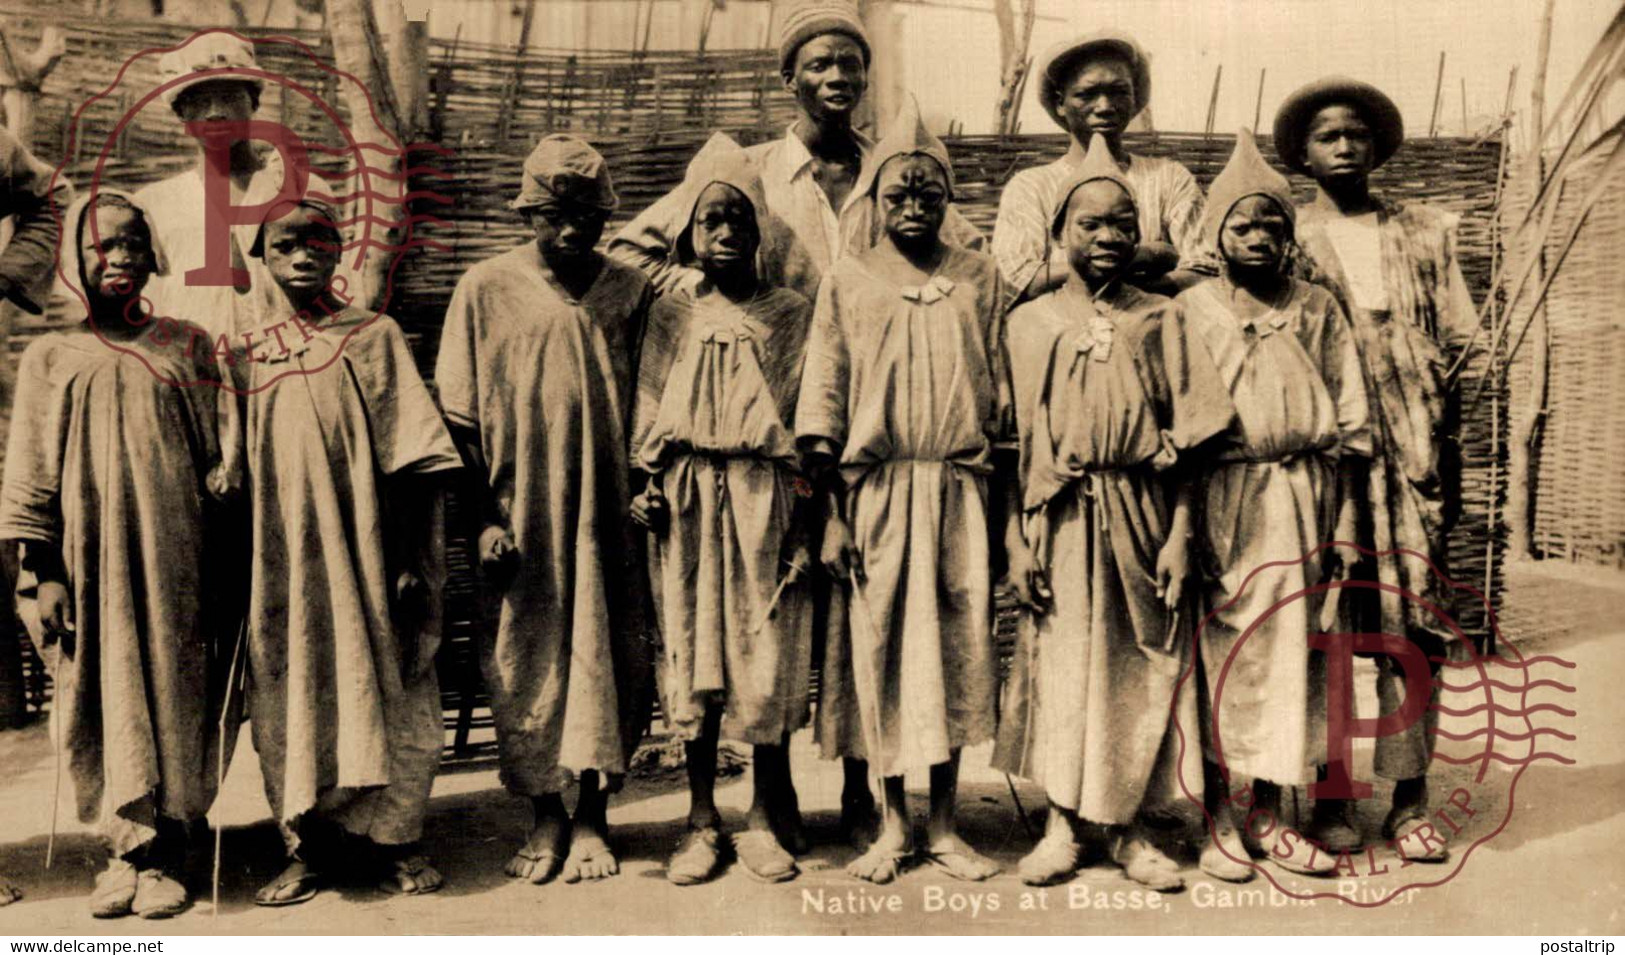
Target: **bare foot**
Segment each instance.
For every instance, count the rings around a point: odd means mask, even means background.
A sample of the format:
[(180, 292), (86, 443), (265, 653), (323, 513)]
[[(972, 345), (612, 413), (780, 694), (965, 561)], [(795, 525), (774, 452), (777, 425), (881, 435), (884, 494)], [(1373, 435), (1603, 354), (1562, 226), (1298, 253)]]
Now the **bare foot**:
[(903, 862), (913, 855), (912, 836), (907, 825), (889, 820), (888, 824), (884, 826), (864, 853), (846, 867), (847, 873), (856, 878), (876, 884), (886, 884), (895, 880), (901, 872)]
[(322, 881), (322, 875), (302, 860), (296, 858), (274, 879), (256, 892), (255, 904), (263, 906), (286, 906), (308, 901), (318, 894)]
[(1071, 876), (1079, 866), (1081, 847), (1065, 828), (1051, 827), (1044, 836), (1019, 863), (1018, 872), (1021, 881), (1029, 885), (1044, 886), (1056, 884)]
[(572, 831), (568, 856), (565, 861), (563, 878), (566, 883), (572, 884), (583, 881), (596, 881), (616, 875), (619, 871), (618, 862), (602, 834), (584, 826), (578, 824)]
[(391, 894), (410, 895), (428, 894), (439, 890), (444, 884), (444, 878), (432, 865), (426, 856), (414, 852), (390, 858), (384, 862), (378, 887), (383, 891)]
[(23, 893), (20, 887), (0, 877), (0, 907), (23, 899)]
[(1002, 870), (999, 864), (975, 851), (957, 834), (950, 833), (933, 840), (925, 857), (927, 862), (957, 879), (968, 881), (983, 881), (997, 874)]
[(508, 862), (504, 870), (508, 876), (540, 885), (552, 880), (559, 872), (563, 864), (570, 834), (570, 826), (567, 819), (554, 816), (545, 816), (538, 821), (524, 844)]
[(1153, 843), (1141, 836), (1125, 836), (1112, 857), (1122, 867), (1126, 877), (1158, 892), (1173, 892), (1184, 888), (1184, 880), (1178, 873), (1178, 865)]

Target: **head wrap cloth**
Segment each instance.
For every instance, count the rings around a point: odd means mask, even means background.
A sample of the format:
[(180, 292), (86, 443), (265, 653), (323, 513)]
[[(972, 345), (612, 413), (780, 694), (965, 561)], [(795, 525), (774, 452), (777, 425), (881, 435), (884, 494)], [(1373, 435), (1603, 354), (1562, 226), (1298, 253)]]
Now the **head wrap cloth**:
[(541, 139), (524, 162), (520, 193), (508, 204), (515, 212), (558, 200), (574, 202), (610, 213), (619, 205), (607, 163), (602, 155), (584, 140), (565, 134), (551, 134)]
[(695, 262), (691, 236), (694, 216), (701, 197), (707, 188), (714, 184), (726, 185), (741, 193), (751, 204), (758, 229), (758, 255), (768, 235), (766, 220), (768, 212), (764, 189), (758, 172), (748, 153), (726, 134), (719, 132), (713, 134), (691, 161), (680, 186), (681, 206), (685, 212), (682, 228), (672, 248), (672, 256), (679, 265), (692, 266)]

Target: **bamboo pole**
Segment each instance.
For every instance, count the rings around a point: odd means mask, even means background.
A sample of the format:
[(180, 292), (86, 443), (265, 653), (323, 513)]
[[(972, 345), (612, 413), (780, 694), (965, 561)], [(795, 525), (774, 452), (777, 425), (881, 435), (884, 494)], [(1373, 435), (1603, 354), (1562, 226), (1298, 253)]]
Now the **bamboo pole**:
[[(1545, 413), (1550, 353), (1550, 331), (1545, 312), (1543, 292), (1533, 304), (1530, 321), (1534, 334), (1530, 364), (1530, 382), (1525, 407), (1515, 409), (1508, 448), (1509, 472), (1507, 519), (1509, 524), (1508, 551), (1512, 560), (1532, 557), (1534, 449)], [(1531, 138), (1530, 161), (1534, 163), (1538, 181), (1544, 181), (1545, 101), (1555, 0), (1546, 0), (1540, 23), (1537, 59), (1532, 89), (1530, 122)], [(1544, 287), (1547, 283), (1545, 236), (1540, 236), (1541, 247), (1537, 252), (1536, 279)], [(1505, 366), (1510, 370), (1516, 349), (1515, 345), (1508, 350)]]
[(1204, 131), (1204, 135), (1210, 136), (1214, 130), (1217, 104), (1222, 77), (1223, 66), (1221, 62), (1216, 69), (1207, 114)]
[(1255, 111), (1251, 130), (1256, 135), (1258, 131), (1258, 127), (1261, 120), (1262, 99), (1265, 86), (1265, 80), (1267, 72), (1267, 68), (1261, 68), (1255, 103)]
[(1432, 138), (1436, 136), (1442, 93), (1442, 86), (1446, 57), (1445, 51), (1441, 51), (1439, 61), (1436, 82), (1435, 92), (1429, 126), (1428, 137)]
[(1468, 123), (1469, 121), (1468, 115), (1467, 96), (1465, 76), (1461, 76), (1460, 81), (1461, 105), (1461, 114), (1462, 118), (1461, 129), (1461, 135), (1465, 136), (1469, 135)]

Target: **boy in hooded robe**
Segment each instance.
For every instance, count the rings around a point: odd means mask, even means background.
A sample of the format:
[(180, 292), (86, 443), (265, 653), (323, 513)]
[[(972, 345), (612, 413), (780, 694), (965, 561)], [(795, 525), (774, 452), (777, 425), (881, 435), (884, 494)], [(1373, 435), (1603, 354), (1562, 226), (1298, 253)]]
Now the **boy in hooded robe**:
[[(510, 205), (528, 219), (536, 240), (477, 264), (460, 280), (449, 306), (435, 373), (443, 408), (470, 468), (467, 498), (481, 523), (474, 535), (485, 578), (500, 602), (495, 636), (482, 646), (482, 669), (490, 691), (504, 785), (531, 800), (536, 826), (507, 866), (508, 875), (541, 884), (561, 873), (568, 882), (606, 878), (619, 871), (607, 841), (607, 796), (618, 787), (649, 716), (652, 656), (643, 621), (643, 568), (629, 515), (629, 434), (640, 343), (653, 292), (642, 274), (593, 250), (616, 199), (605, 159), (580, 138), (552, 134), (541, 141), (525, 162), (521, 192)], [(573, 822), (559, 794), (577, 776), (580, 793)]]
[(675, 246), (680, 264), (702, 269), (704, 281), (661, 297), (652, 310), (642, 350), (632, 443), (637, 465), (648, 475), (646, 489), (632, 502), (632, 515), (652, 531), (651, 579), (664, 647), (661, 663), (663, 711), (687, 742), (691, 803), (688, 833), (668, 865), (668, 879), (681, 885), (710, 879), (719, 865), (720, 818), (713, 800), (718, 735), (753, 745), (753, 797), (745, 831), (734, 837), (735, 850), (750, 875), (771, 883), (795, 877), (795, 861), (774, 830), (791, 824), (795, 804), (786, 751), (789, 734), (806, 724), (810, 684), (811, 620), (803, 578), (811, 563), (793, 424), (812, 303), (794, 291), (765, 285), (757, 262), (765, 204), (758, 175), (743, 150), (719, 132), (692, 161), (681, 190), (693, 211)]
[(1106, 29), (1056, 44), (1035, 65), (1040, 101), (1053, 120), (1071, 135), (1067, 154), (1052, 162), (1018, 171), (1002, 189), (990, 250), (999, 261), (1009, 294), (1018, 301), (1036, 297), (1070, 282), (1071, 269), (1063, 251), (1048, 240), (1058, 192), (1073, 179), (1094, 136), (1103, 136), (1122, 174), (1134, 187), (1141, 240), (1127, 277), (1131, 283), (1171, 293), (1201, 278), (1193, 269), (1209, 267), (1198, 238), (1204, 198), (1194, 175), (1175, 159), (1129, 153), (1122, 139), (1134, 117), (1147, 108), (1152, 94), (1149, 57), (1130, 36)]
[(1346, 558), (1339, 549), (1323, 548), (1328, 542), (1353, 540), (1355, 511), (1346, 459), (1370, 455), (1371, 442), (1366, 396), (1357, 353), (1341, 308), (1326, 290), (1291, 277), (1287, 264), (1294, 210), (1289, 183), (1262, 160), (1249, 132), (1242, 130), (1230, 161), (1212, 185), (1202, 236), (1218, 252), (1222, 274), (1180, 294), (1192, 337), (1205, 345), (1229, 390), (1237, 414), (1205, 477), (1199, 542), (1213, 566), (1204, 594), (1207, 609), (1198, 647), (1214, 707), (1203, 720), (1212, 767), (1206, 785), (1216, 850), (1229, 864), (1248, 861), (1225, 788), (1229, 777), (1253, 780), (1258, 804), (1277, 823), (1262, 835), (1271, 860), (1294, 872), (1324, 875), (1336, 861), (1282, 822), (1280, 788), (1310, 783), (1325, 760), (1325, 656), (1308, 645), (1311, 632), (1318, 631), (1321, 592), (1275, 604), (1325, 581)]
[(278, 906), (307, 901), (352, 857), (343, 849), (348, 836), (358, 837), (381, 889), (406, 895), (436, 891), (443, 880), (417, 848), (444, 737), (434, 659), (439, 641), (439, 596), (444, 575), (437, 533), (439, 495), (448, 473), (462, 463), (413, 360), (404, 335), (391, 317), (343, 304), (330, 289), (342, 246), (336, 210), (312, 199), (272, 207), (250, 247), (285, 300), (283, 308), (265, 317), (246, 356), (245, 462), (254, 532), (248, 622), (249, 716), (267, 795), (288, 844), (287, 869), (256, 893), (256, 904)]
[[(1354, 80), (1332, 76), (1307, 85), (1290, 96), (1276, 116), (1274, 141), (1281, 162), (1316, 179), (1317, 198), (1298, 210), (1298, 239), (1309, 279), (1331, 291), (1348, 314), (1371, 403), (1373, 451), (1368, 468), (1353, 477), (1361, 504), (1359, 545), (1378, 553), (1361, 558), (1352, 576), (1389, 588), (1351, 588), (1343, 592), (1350, 631), (1403, 634), (1425, 652), (1437, 676), (1437, 660), (1465, 649), (1460, 633), (1424, 607), (1451, 608), (1454, 594), (1442, 577), (1448, 566), (1447, 537), (1460, 508), (1457, 396), (1449, 389), (1447, 368), (1477, 328), (1477, 315), (1457, 256), (1458, 215), (1420, 203), (1400, 204), (1371, 195), (1369, 176), (1401, 146), (1405, 134), (1399, 109), (1378, 89)], [(1383, 840), (1404, 841), (1409, 861), (1442, 863), (1449, 856), (1444, 841), (1428, 837), (1426, 772), (1432, 758), (1437, 712), (1430, 705), (1421, 720), (1375, 741), (1375, 773), (1396, 781), (1391, 808), (1382, 826)], [(1405, 675), (1391, 656), (1377, 658), (1379, 700), (1383, 713), (1395, 712), (1404, 700)], [(1328, 838), (1336, 849), (1360, 844), (1345, 805), (1326, 806)], [(1397, 552), (1401, 548), (1426, 556), (1427, 560)], [(1402, 590), (1421, 599), (1401, 599)]]
[(912, 851), (912, 835), (902, 777), (908, 769), (930, 768), (931, 804), (926, 859), (957, 878), (981, 880), (999, 871), (957, 835), (954, 808), (959, 751), (993, 735), (997, 671), (993, 641), (990, 528), (1016, 519), (1005, 486), (989, 492), (993, 444), (1009, 430), (1009, 386), (1003, 349), (1002, 292), (995, 264), (987, 255), (946, 245), (938, 235), (951, 194), (951, 166), (946, 150), (908, 107), (876, 151), (861, 185), (884, 225), (884, 238), (875, 248), (836, 262), (820, 287), (797, 410), (796, 432), (809, 468), (824, 478), (825, 526), (820, 560), (835, 581), (846, 583), (845, 639), (829, 648), (855, 695), (852, 719), (819, 729), (826, 756), (866, 758), (882, 779), (884, 810), (880, 834), (848, 872), (867, 881), (889, 882)]
[[(1125, 281), (1139, 232), (1133, 188), (1098, 135), (1082, 165), (1058, 197), (1051, 232), (1069, 251), (1073, 275), (1062, 288), (1019, 306), (1008, 318), (1008, 340), (1021, 459), (1025, 533), (1006, 544), (1013, 588), (1026, 609), (1005, 701), (993, 766), (1040, 781), (1050, 800), (1047, 834), (1021, 863), (1020, 875), (1028, 884), (1050, 884), (1068, 877), (1078, 866), (1083, 821), (1110, 826), (1120, 833), (1111, 854), (1131, 879), (1163, 892), (1184, 886), (1175, 863), (1136, 827), (1140, 807), (1174, 800), (1179, 743), (1171, 720), (1179, 678), (1193, 657), (1188, 613), (1180, 616), (1192, 528), (1192, 451), (1227, 428), (1235, 411), (1203, 345), (1188, 343), (1183, 313), (1169, 299), (1137, 289)], [(1184, 727), (1196, 726), (1196, 693), (1179, 694)]]
[(180, 878), (188, 826), (204, 817), (216, 793), (216, 712), (229, 640), (208, 596), (218, 583), (208, 529), (227, 490), (216, 431), (220, 373), (204, 350), (187, 349), (189, 324), (155, 322), (141, 294), (150, 276), (168, 268), (145, 207), (126, 193), (102, 189), (76, 202), (65, 214), (60, 273), (86, 314), (83, 326), (43, 334), (23, 353), (0, 495), (0, 540), (21, 542), (19, 611), (51, 669), (56, 690), (51, 732), (67, 758), (81, 820), (96, 823), (113, 853), (89, 900), (93, 917), (177, 915), (189, 902)]

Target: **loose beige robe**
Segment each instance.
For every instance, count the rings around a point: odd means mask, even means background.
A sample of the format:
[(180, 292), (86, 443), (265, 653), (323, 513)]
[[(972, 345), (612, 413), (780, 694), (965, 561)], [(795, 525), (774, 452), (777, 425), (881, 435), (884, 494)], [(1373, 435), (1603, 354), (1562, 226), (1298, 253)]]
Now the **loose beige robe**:
[(869, 758), (883, 777), (943, 763), (955, 749), (990, 739), (994, 730), (997, 671), (993, 634), (987, 483), (993, 442), (1009, 432), (1010, 394), (1003, 345), (1002, 293), (995, 263), (985, 254), (950, 247), (932, 279), (920, 287), (898, 287), (868, 266), (871, 251), (834, 264), (819, 291), (797, 411), (796, 435), (835, 447), (847, 489), (845, 507), (866, 579), (844, 604), (850, 641), (830, 641), (822, 686), (854, 695), (855, 701), (826, 698), (820, 704), (817, 734), (825, 756)]
[(1217, 736), (1212, 753), (1234, 778), (1256, 778), (1290, 786), (1312, 783), (1316, 765), (1325, 762), (1324, 657), (1307, 644), (1312, 628), (1318, 628), (1320, 593), (1287, 599), (1323, 581), (1322, 562), (1315, 549), (1332, 540), (1338, 505), (1336, 470), (1339, 455), (1368, 455), (1371, 447), (1366, 398), (1354, 344), (1340, 306), (1324, 289), (1294, 279), (1282, 304), (1257, 320), (1242, 321), (1229, 309), (1225, 279), (1213, 279), (1185, 291), (1175, 301), (1184, 308), (1192, 338), (1206, 345), (1236, 408), (1235, 422), (1206, 477), (1202, 528), (1196, 539), (1209, 562), (1200, 648), (1214, 714), (1203, 721)]
[(629, 426), (639, 347), (652, 294), (647, 280), (632, 267), (607, 259), (593, 286), (578, 302), (554, 283), (533, 242), (475, 265), (460, 281), (447, 312), (435, 376), (445, 413), (452, 424), (478, 430), (492, 497), (520, 552), (517, 575), (501, 595), (495, 636), (482, 646), (482, 667), (492, 699), (504, 784), (516, 794), (534, 796), (557, 792), (583, 769), (622, 774), (649, 717), (654, 649), (645, 627), (644, 561), (638, 556), (628, 516)]
[(792, 547), (807, 544), (805, 517), (797, 514), (798, 461), (792, 429), (812, 304), (796, 292), (778, 288), (739, 306), (713, 292), (697, 296), (684, 289), (665, 296), (652, 309), (642, 355), (633, 441), (638, 464), (661, 489), (670, 507), (667, 527), (650, 542), (650, 574), (663, 646), (660, 663), (663, 712), (680, 733), (693, 739), (711, 701), (723, 703), (722, 736), (748, 743), (774, 745), (807, 722), (810, 679), (812, 620), (804, 565), (800, 582), (781, 589)]
[(268, 334), (250, 363), (244, 429), (253, 532), (249, 617), (249, 712), (253, 739), (272, 810), (292, 840), (292, 823), (311, 809), (380, 844), (405, 844), (418, 839), (443, 740), (434, 658), (439, 642), (438, 613), (410, 627), (398, 617), (392, 589), (401, 570), (413, 570), (430, 587), (429, 607), (437, 608), (443, 571), (437, 566), (400, 566), (386, 551), (386, 537), (408, 521), (433, 520), (433, 515), (388, 514), (386, 486), (390, 478), (446, 472), (462, 464), (398, 326), (388, 317), (349, 307), (310, 330), (283, 328), (283, 349)]
[[(1173, 729), (1176, 688), (1193, 661), (1191, 606), (1176, 619), (1156, 592), (1156, 565), (1172, 512), (1174, 489), (1163, 472), (1229, 425), (1235, 410), (1203, 344), (1188, 342), (1183, 312), (1168, 299), (1117, 282), (1094, 299), (1075, 277), (1062, 289), (1016, 308), (1008, 318), (1008, 340), (1020, 446), (1025, 535), (1048, 576), (1055, 598), (1048, 614), (1024, 614), (1001, 713), (995, 768), (1039, 781), (1051, 802), (1101, 824), (1130, 824), (1141, 805), (1177, 800), (1179, 741)], [(1176, 710), (1193, 779), (1200, 779), (1195, 685), (1187, 680)]]

